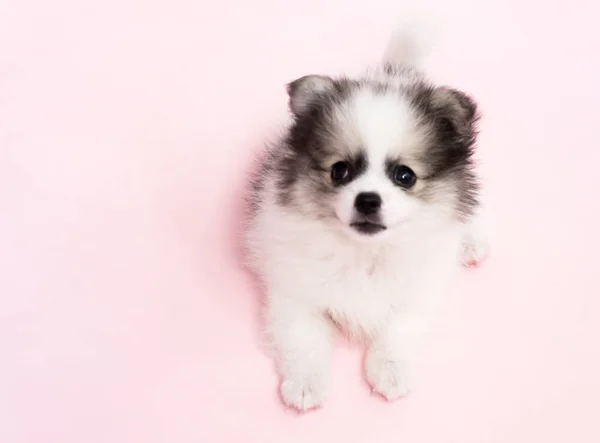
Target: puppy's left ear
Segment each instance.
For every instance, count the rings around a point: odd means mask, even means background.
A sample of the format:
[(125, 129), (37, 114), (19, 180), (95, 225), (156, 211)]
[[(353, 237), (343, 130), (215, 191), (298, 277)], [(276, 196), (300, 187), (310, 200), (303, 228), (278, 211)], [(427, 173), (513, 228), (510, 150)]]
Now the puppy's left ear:
[(467, 135), (471, 133), (478, 118), (478, 112), (477, 105), (471, 97), (464, 93), (455, 89), (444, 87), (439, 87), (434, 90), (431, 96), (430, 105), (434, 115), (437, 127), (447, 135)]
[(292, 82), (287, 85), (287, 90), (289, 98), (289, 106), (291, 111), (297, 116), (305, 114), (309, 111), (314, 104), (318, 103), (319, 99), (335, 89), (335, 83), (330, 77), (318, 75), (309, 75), (300, 78)]

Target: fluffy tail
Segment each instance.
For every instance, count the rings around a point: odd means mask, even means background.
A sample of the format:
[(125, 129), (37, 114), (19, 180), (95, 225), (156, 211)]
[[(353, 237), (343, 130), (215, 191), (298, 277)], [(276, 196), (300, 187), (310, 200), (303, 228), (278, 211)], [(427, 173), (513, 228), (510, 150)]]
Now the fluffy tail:
[(414, 67), (419, 67), (423, 61), (430, 53), (439, 39), (441, 32), (441, 26), (430, 21), (426, 23), (421, 20), (417, 20), (414, 15), (407, 16), (399, 22), (396, 27), (387, 46), (384, 56), (384, 63), (395, 65), (406, 65)]

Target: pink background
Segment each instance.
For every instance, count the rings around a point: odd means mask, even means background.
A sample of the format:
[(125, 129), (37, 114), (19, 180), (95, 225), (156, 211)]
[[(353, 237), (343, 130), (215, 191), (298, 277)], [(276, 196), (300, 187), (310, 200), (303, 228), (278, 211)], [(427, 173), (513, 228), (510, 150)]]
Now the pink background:
[(391, 405), (372, 395), (362, 377), (360, 351), (340, 342), (334, 358), (335, 381), (332, 397), (324, 409), (301, 417), (284, 409), (278, 399), (276, 373), (260, 342), (258, 314), (259, 293), (237, 262), (234, 233), (239, 222), (239, 198), (250, 157), (286, 116), (284, 83), (309, 72), (338, 72), (378, 60), (392, 25), (405, 5), (395, 1), (168, 0), (4, 0), (0, 5), (0, 435), (2, 443), (311, 442), (509, 443), (600, 442), (600, 285), (597, 272), (600, 216), (599, 80), (597, 11), (592, 1), (493, 0), (419, 1), (420, 6), (446, 16), (450, 34), (430, 59), (429, 70), (437, 80), (470, 90), (481, 102), (483, 113), (480, 159), (488, 188), (493, 256), (480, 270), (465, 271), (449, 291), (424, 356), (416, 391), (407, 399)]

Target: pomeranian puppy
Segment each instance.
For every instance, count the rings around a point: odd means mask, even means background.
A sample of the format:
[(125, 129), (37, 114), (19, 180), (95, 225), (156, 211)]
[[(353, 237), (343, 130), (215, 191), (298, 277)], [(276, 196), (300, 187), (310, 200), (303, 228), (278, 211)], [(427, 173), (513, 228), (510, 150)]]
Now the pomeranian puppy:
[(432, 84), (418, 69), (428, 39), (408, 27), (394, 34), (381, 66), (356, 78), (307, 75), (287, 85), (292, 120), (283, 138), (269, 147), (262, 158), (253, 185), (245, 240), (249, 267), (261, 278), (266, 294), (265, 320), (281, 379), (280, 391), (285, 405), (302, 411), (321, 406), (328, 395), (331, 377), (330, 361), (332, 328), (339, 328), (350, 336), (363, 338), (366, 345), (365, 374), (374, 391), (391, 401), (409, 392), (420, 340), (426, 331), (436, 300), (461, 262), (472, 266), (485, 257), (488, 246), (478, 227), (478, 183), (473, 160), (479, 114), (474, 99), (457, 89)]

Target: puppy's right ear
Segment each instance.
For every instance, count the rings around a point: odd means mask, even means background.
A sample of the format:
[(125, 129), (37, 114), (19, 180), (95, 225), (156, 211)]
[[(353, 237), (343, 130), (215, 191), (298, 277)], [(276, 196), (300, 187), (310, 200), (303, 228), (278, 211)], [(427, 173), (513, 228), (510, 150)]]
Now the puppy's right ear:
[(298, 116), (306, 113), (314, 103), (318, 102), (319, 98), (335, 89), (335, 83), (330, 77), (317, 75), (309, 75), (300, 78), (292, 82), (287, 85), (287, 90), (289, 98), (289, 106), (292, 113)]

